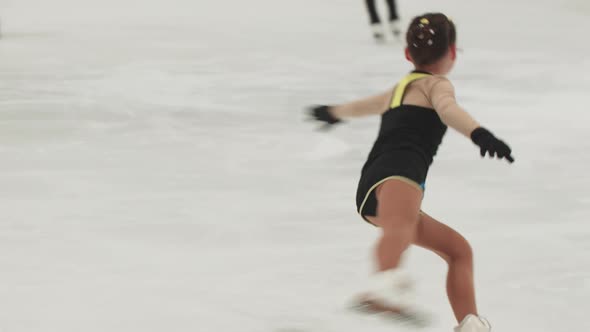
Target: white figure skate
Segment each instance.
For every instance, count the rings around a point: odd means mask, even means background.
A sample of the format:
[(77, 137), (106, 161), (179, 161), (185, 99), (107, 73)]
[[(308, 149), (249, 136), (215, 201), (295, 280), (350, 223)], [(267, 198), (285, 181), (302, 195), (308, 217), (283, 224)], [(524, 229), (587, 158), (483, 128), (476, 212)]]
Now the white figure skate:
[(381, 24), (382, 23), (373, 23), (375, 24), (371, 24), (371, 30), (374, 38), (377, 42), (381, 43), (385, 41), (385, 35), (383, 27)]
[(485, 319), (472, 314), (468, 314), (458, 326), (454, 328), (454, 332), (491, 332), (491, 326), (489, 322)]
[(401, 30), (400, 21), (398, 20), (393, 20), (389, 22), (390, 30), (395, 38), (397, 39), (401, 39)]
[(428, 325), (430, 321), (426, 313), (417, 311), (415, 305), (413, 282), (408, 274), (398, 268), (386, 271), (377, 273), (371, 277), (367, 290), (357, 297), (353, 308), (366, 313), (382, 314), (395, 320), (414, 325), (423, 326)]

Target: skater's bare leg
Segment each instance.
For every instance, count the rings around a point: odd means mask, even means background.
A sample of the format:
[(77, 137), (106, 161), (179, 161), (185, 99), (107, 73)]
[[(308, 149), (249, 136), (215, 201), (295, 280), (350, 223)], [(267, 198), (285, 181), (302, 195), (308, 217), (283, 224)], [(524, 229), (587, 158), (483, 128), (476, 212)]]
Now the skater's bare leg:
[(377, 200), (377, 217), (368, 217), (369, 221), (380, 228), (381, 234), (375, 249), (375, 254), (378, 272), (371, 276), (367, 292), (360, 297), (359, 301), (364, 308), (376, 312), (387, 312), (405, 315), (410, 313), (414, 306), (412, 284), (411, 280), (404, 270), (399, 268), (402, 255), (407, 248), (413, 243), (419, 218), (419, 213), (423, 192), (417, 185), (413, 185), (400, 179), (389, 179), (374, 189)]
[(473, 267), (473, 256), (471, 247), (464, 237), (454, 230), (426, 214), (421, 214), (414, 243), (419, 246), (435, 252), (445, 260), (448, 264), (447, 287), (447, 294), (455, 316), (459, 323), (469, 314), (477, 315), (477, 310), (475, 298)]
[(417, 226), (419, 219), (419, 214), (423, 193), (418, 187), (397, 179), (393, 179), (385, 182), (376, 189), (376, 195), (378, 203), (377, 210), (377, 217), (368, 218), (372, 223), (381, 228), (381, 237), (378, 242), (376, 249), (377, 266), (379, 271), (384, 271), (396, 268), (399, 266), (403, 252), (414, 242)]

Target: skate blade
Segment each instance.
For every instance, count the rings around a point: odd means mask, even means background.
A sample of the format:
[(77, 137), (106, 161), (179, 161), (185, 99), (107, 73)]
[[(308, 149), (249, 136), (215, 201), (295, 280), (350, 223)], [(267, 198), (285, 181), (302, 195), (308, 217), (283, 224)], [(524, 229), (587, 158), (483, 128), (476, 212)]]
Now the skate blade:
[(396, 308), (392, 308), (368, 302), (360, 302), (362, 303), (357, 303), (351, 306), (351, 309), (362, 314), (368, 314), (377, 315), (387, 320), (397, 324), (408, 325), (423, 328), (432, 324), (432, 318), (428, 314), (424, 312), (401, 310)]

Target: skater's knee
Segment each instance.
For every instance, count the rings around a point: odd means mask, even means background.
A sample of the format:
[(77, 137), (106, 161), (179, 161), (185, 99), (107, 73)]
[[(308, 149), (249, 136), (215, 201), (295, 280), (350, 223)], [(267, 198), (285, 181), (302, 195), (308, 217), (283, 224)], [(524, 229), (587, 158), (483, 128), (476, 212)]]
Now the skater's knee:
[(434, 251), (448, 264), (466, 264), (471, 265), (473, 260), (473, 252), (471, 247), (468, 241), (460, 236), (451, 240), (451, 245), (444, 249), (436, 250)]
[(453, 249), (450, 254), (448, 259), (448, 263), (457, 263), (459, 262), (467, 264), (472, 264), (473, 258), (473, 251), (471, 246), (467, 240), (461, 236), (454, 241)]

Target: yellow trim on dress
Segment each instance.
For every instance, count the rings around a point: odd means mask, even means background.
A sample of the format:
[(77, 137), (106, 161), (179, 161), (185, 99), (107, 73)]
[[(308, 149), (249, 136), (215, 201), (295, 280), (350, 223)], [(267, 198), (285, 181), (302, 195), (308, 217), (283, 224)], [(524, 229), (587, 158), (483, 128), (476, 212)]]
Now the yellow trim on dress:
[(413, 186), (420, 191), (423, 192), (423, 188), (416, 182), (406, 177), (402, 176), (390, 176), (383, 179), (376, 183), (368, 190), (362, 203), (359, 209), (358, 213), (362, 216), (362, 212), (368, 198), (372, 191), (376, 189), (378, 186), (386, 181), (391, 180), (399, 180), (403, 182)]
[(398, 84), (395, 90), (390, 106), (391, 109), (395, 108), (400, 106), (407, 87), (410, 83), (414, 81), (432, 75), (421, 73), (411, 73), (402, 79)]

